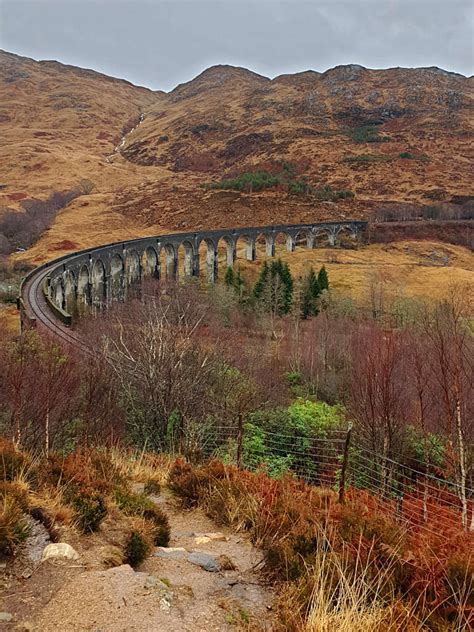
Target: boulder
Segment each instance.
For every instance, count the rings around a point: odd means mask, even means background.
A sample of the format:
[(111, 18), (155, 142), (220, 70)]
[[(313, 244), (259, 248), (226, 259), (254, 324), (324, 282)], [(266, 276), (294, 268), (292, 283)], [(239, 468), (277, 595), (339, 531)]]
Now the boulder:
[(72, 546), (66, 543), (53, 543), (46, 546), (43, 551), (41, 561), (51, 560), (79, 560), (79, 555)]

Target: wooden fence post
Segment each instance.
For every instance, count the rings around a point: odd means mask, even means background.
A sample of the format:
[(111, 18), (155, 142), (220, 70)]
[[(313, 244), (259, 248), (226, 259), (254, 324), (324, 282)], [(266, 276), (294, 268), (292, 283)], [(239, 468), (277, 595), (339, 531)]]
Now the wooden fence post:
[(237, 450), (236, 459), (238, 468), (241, 469), (242, 461), (242, 456), (243, 434), (243, 415), (240, 413), (238, 417), (238, 425), (237, 446)]
[(350, 444), (352, 429), (352, 423), (350, 423), (348, 428), (344, 446), (343, 460), (340, 474), (339, 489), (339, 501), (342, 505), (345, 500), (345, 491), (346, 475), (349, 457), (349, 452)]

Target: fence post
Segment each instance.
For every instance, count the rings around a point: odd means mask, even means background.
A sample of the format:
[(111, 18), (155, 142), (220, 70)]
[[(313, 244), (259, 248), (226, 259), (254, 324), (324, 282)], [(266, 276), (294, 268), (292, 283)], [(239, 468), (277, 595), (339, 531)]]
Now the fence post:
[(343, 460), (341, 469), (339, 485), (339, 503), (343, 504), (345, 500), (345, 491), (346, 475), (348, 463), (349, 455), (349, 451), (352, 429), (352, 423), (350, 423), (348, 428), (344, 446)]
[(239, 413), (238, 418), (238, 425), (237, 446), (237, 450), (236, 459), (238, 468), (241, 469), (242, 455), (243, 433), (243, 417), (242, 413)]

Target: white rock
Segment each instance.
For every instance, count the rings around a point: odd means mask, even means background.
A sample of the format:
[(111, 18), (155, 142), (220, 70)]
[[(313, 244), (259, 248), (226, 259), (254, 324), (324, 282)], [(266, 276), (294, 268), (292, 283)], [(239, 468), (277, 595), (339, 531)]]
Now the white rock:
[(42, 556), (42, 562), (50, 559), (56, 560), (54, 559), (79, 560), (79, 555), (72, 546), (66, 543), (55, 543), (47, 545), (43, 551)]
[(0, 612), (0, 621), (7, 622), (8, 622), (12, 621), (13, 617), (10, 613), (6, 612)]

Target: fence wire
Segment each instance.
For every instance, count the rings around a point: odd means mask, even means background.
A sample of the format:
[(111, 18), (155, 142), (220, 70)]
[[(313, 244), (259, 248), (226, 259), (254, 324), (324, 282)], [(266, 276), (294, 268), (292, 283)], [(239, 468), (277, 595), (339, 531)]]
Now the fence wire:
[[(458, 480), (443, 478), (431, 473), (428, 464), (418, 463), (414, 468), (389, 457), (383, 457), (362, 445), (360, 439), (352, 437), (345, 431), (331, 431), (318, 436), (284, 433), (248, 426), (238, 428), (226, 426), (212, 426), (187, 435), (185, 453), (200, 460), (215, 458), (251, 471), (262, 470), (275, 477), (290, 473), (312, 485), (328, 488), (348, 498), (361, 491), (366, 491), (376, 498), (381, 508), (402, 525), (433, 535), (449, 538), (453, 530), (474, 530), (474, 490), (466, 484), (463, 489)], [(466, 499), (463, 507), (463, 491)]]

